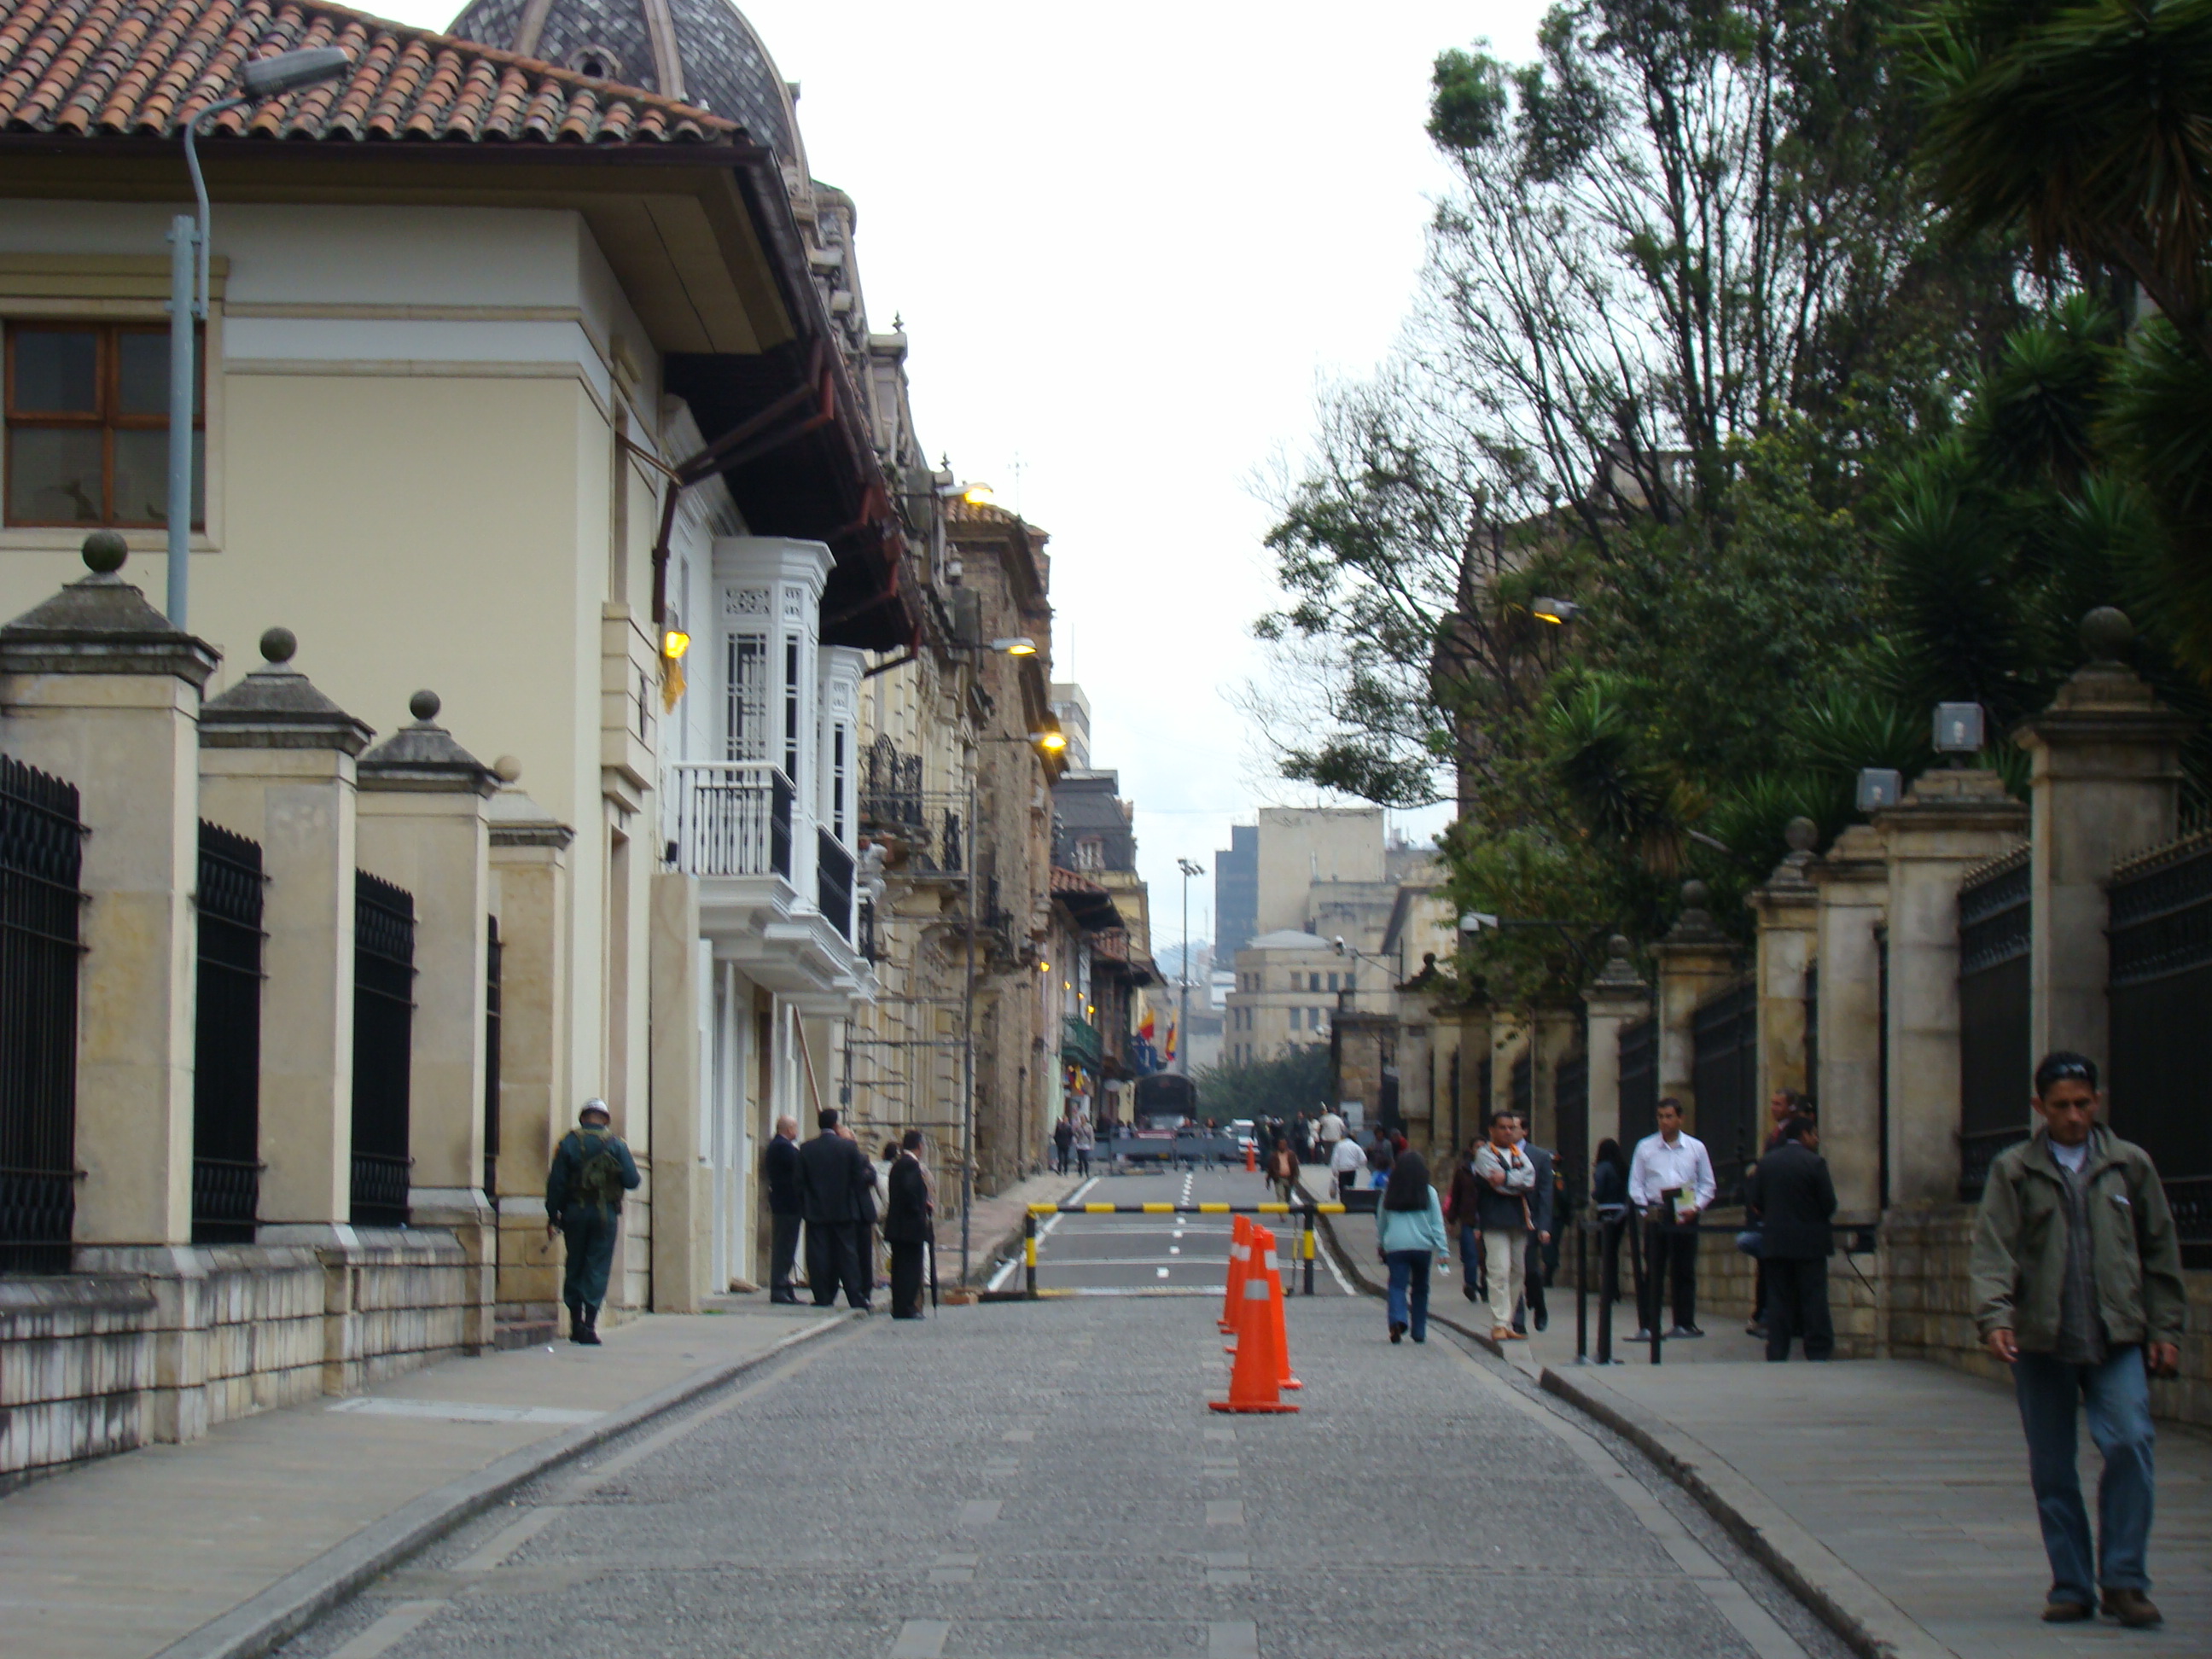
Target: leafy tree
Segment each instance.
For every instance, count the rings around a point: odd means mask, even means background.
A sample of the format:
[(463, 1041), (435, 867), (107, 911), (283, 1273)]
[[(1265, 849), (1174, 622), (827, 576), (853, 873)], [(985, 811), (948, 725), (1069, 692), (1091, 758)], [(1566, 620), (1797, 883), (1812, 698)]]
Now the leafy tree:
[(1331, 1073), (1328, 1044), (1292, 1045), (1273, 1057), (1247, 1062), (1224, 1061), (1199, 1072), (1195, 1079), (1201, 1115), (1224, 1122), (1236, 1119), (1292, 1118), (1319, 1108), (1328, 1098)]

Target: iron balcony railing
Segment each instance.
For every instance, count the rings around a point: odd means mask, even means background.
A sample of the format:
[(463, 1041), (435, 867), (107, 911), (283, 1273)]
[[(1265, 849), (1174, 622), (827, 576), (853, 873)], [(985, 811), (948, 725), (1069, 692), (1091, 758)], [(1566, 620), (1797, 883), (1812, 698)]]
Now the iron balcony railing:
[(817, 827), (817, 881), (818, 909), (842, 937), (849, 941), (854, 937), (854, 858), (826, 828)]
[(669, 769), (665, 834), (670, 863), (687, 872), (704, 876), (781, 876), (788, 880), (792, 875), (793, 787), (781, 768), (766, 762), (679, 763)]

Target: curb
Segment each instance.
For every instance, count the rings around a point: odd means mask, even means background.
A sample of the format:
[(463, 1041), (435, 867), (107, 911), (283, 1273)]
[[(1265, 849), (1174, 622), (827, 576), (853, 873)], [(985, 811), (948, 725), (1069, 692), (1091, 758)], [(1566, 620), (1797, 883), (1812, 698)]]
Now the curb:
[(421, 1494), (214, 1620), (160, 1650), (153, 1659), (259, 1659), (385, 1572), (535, 1478), (848, 1322), (838, 1318), (818, 1322), (781, 1339), (757, 1354), (702, 1369), (598, 1420), (507, 1454), (479, 1471)]
[[(1388, 1287), (1371, 1278), (1363, 1268), (1357, 1258), (1343, 1246), (1335, 1231), (1336, 1217), (1320, 1213), (1321, 1233), (1339, 1265), (1362, 1291), (1371, 1297), (1386, 1297)], [(1432, 1305), (1426, 1317), (1429, 1322), (1444, 1327), (1500, 1359), (1513, 1363), (1504, 1345), (1493, 1340), (1486, 1333), (1463, 1324), (1454, 1316), (1438, 1313)]]
[(1631, 1441), (1712, 1516), (1729, 1534), (1864, 1659), (1951, 1659), (1952, 1652), (1711, 1449), (1683, 1431), (1638, 1408), (1595, 1382), (1546, 1365), (1538, 1378), (1540, 1386)]

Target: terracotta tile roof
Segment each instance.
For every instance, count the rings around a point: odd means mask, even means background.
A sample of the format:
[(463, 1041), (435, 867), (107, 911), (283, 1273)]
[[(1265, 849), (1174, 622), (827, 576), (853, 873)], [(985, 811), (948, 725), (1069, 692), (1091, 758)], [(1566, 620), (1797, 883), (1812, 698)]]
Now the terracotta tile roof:
[(336, 46), (351, 53), (355, 67), (348, 77), (222, 114), (207, 130), (216, 135), (287, 140), (455, 140), (588, 144), (726, 143), (740, 131), (734, 124), (668, 99), (336, 6), (273, 0), (0, 0), (0, 131), (74, 137), (171, 137), (182, 120), (234, 92), (245, 61), (298, 48)]

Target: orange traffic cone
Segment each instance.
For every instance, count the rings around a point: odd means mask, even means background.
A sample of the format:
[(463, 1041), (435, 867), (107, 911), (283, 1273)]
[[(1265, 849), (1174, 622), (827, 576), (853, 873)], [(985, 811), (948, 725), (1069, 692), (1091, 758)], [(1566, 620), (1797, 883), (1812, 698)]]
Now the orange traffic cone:
[(1242, 1288), (1249, 1270), (1251, 1224), (1247, 1217), (1240, 1214), (1234, 1217), (1224, 1307), (1218, 1323), (1223, 1333), (1233, 1333), (1238, 1328)]
[(1257, 1168), (1256, 1145), (1252, 1141), (1245, 1141), (1244, 1146), (1244, 1165), (1246, 1172), (1255, 1172)]
[(1291, 1390), (1302, 1389), (1303, 1384), (1291, 1371), (1288, 1352), (1283, 1290), (1279, 1261), (1275, 1257), (1273, 1236), (1269, 1233), (1266, 1267), (1270, 1294), (1267, 1305), (1247, 1317), (1269, 1324), (1273, 1349), (1280, 1359), (1279, 1388)]
[[(1283, 1413), (1297, 1412), (1299, 1407), (1279, 1400), (1280, 1380), (1287, 1369), (1276, 1320), (1270, 1318), (1265, 1306), (1276, 1279), (1270, 1267), (1256, 1267), (1246, 1277), (1241, 1299), (1245, 1313), (1231, 1379), (1230, 1399), (1207, 1402), (1214, 1411), (1241, 1413)], [(1264, 1250), (1272, 1261), (1273, 1239), (1265, 1229), (1254, 1229), (1252, 1248), (1256, 1252)]]

